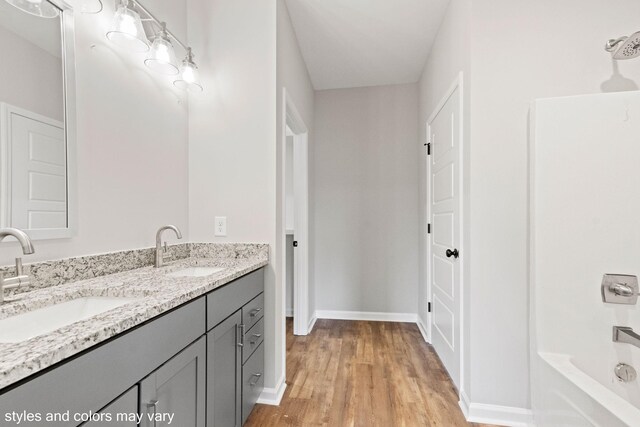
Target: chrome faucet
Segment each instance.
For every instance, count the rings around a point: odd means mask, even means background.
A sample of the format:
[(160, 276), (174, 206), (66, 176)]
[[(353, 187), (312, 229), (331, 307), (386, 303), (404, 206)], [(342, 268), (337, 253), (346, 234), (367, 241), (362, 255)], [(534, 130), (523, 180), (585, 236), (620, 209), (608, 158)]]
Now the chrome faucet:
[(162, 243), (162, 235), (165, 230), (173, 230), (175, 233), (178, 239), (182, 239), (182, 235), (180, 231), (176, 226), (171, 225), (167, 225), (162, 227), (157, 231), (156, 236), (156, 242), (155, 265), (156, 268), (162, 267), (165, 262), (173, 256), (168, 252), (167, 243), (165, 242), (163, 248)]
[[(30, 280), (29, 276), (24, 274), (23, 269), (22, 260), (19, 256), (15, 261), (16, 275), (13, 277), (5, 278), (3, 273), (0, 271), (0, 303), (4, 303), (4, 290), (16, 288), (22, 285), (26, 285), (30, 284)], [(31, 241), (27, 234), (19, 229), (11, 228), (2, 228), (0, 231), (0, 241), (9, 236), (14, 237), (21, 244), (22, 250), (24, 255), (29, 255), (35, 252)]]
[(634, 332), (632, 328), (619, 326), (613, 326), (613, 342), (618, 342), (630, 344), (640, 348), (640, 335)]

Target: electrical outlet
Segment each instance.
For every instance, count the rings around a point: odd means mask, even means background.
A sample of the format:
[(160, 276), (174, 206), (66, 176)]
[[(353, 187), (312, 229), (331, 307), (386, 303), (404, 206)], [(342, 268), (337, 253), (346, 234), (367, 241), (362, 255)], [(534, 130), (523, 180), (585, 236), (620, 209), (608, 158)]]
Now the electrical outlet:
[(225, 217), (215, 217), (215, 236), (226, 236), (227, 234), (227, 218)]

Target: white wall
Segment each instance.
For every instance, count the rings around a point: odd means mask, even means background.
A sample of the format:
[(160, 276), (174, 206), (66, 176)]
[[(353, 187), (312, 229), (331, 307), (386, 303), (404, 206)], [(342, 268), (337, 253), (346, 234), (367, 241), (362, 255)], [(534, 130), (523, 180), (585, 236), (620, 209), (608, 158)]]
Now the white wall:
[(603, 47), (607, 39), (629, 34), (639, 29), (640, 3), (634, 0), (622, 0), (614, 3), (604, 0), (580, 0), (521, 2), (506, 0), (476, 1), (473, 6), (471, 128), (471, 278), (471, 401), (518, 407), (529, 407), (528, 366), (528, 242), (527, 238), (528, 186), (528, 119), (530, 104), (535, 98), (590, 93), (640, 86), (640, 61), (619, 63), (621, 74), (636, 83), (608, 82), (613, 73), (612, 59)]
[[(120, 51), (104, 37), (113, 17), (111, 2), (105, 2), (105, 12), (97, 15), (78, 15), (76, 22), (77, 133), (78, 195), (79, 228), (76, 238), (35, 242), (36, 255), (25, 257), (25, 262), (152, 246), (157, 228), (168, 223), (173, 223), (180, 227), (185, 235), (188, 231), (187, 216), (187, 107), (184, 94), (173, 87), (170, 78), (156, 75), (143, 65), (144, 56)], [(186, 28), (186, 0), (171, 2), (152, 1), (148, 6), (159, 16), (166, 18), (169, 26)], [(12, 264), (18, 252), (17, 244), (8, 242), (0, 244), (0, 265)]]
[[(206, 96), (193, 97), (190, 101), (189, 131), (189, 219), (191, 240), (203, 241), (234, 242), (265, 242), (271, 245), (271, 265), (266, 268), (265, 279), (265, 387), (273, 388), (283, 373), (283, 335), (280, 328), (283, 322), (281, 297), (283, 290), (276, 288), (280, 275), (274, 267), (279, 261), (274, 249), (276, 244), (276, 46), (276, 9), (274, 1), (257, 2), (248, 0), (188, 0), (189, 20), (189, 38), (197, 55)], [(214, 237), (214, 216), (227, 216), (227, 237)]]
[[(528, 185), (527, 150), (529, 105), (536, 98), (637, 88), (640, 83), (640, 61), (619, 62), (619, 74), (615, 74), (610, 56), (602, 49), (606, 40), (636, 31), (640, 4), (631, 0), (620, 1), (614, 6), (605, 0), (516, 2), (505, 0), (476, 1), (452, 0), (421, 81), (420, 132), (424, 140), (424, 122), (459, 70), (465, 73), (465, 108), (471, 121), (465, 126), (467, 150), (465, 161), (465, 223), (467, 227), (464, 277), (466, 350), (464, 362), (465, 372), (462, 388), (472, 402), (520, 408), (530, 407), (528, 372), (529, 318), (528, 282), (527, 197)], [(420, 177), (424, 205), (424, 171)]]
[[(64, 117), (63, 84), (62, 77), (62, 61), (60, 56), (56, 56), (0, 25), (0, 50), (4, 64), (8, 64), (0, 68), (0, 101), (43, 115), (50, 118), (62, 121)], [(60, 55), (63, 51), (60, 45)]]
[[(313, 161), (315, 140), (314, 107), (314, 90), (294, 32), (286, 5), (284, 0), (276, 0), (277, 6), (277, 81), (276, 85), (277, 123), (276, 135), (277, 147), (277, 224), (277, 230), (278, 236), (283, 236), (282, 219), (285, 214), (284, 203), (285, 195), (283, 191), (282, 174), (286, 160), (284, 155), (282, 142), (285, 135), (283, 115), (287, 113), (283, 104), (283, 88), (287, 90), (288, 95), (293, 101), (308, 130), (309, 182), (309, 234), (308, 238), (311, 243), (308, 247), (310, 260), (309, 287), (308, 291), (309, 299), (309, 317), (315, 310), (315, 285), (313, 275), (313, 243), (316, 237), (313, 232), (314, 219), (312, 206), (314, 198), (313, 189)], [(282, 271), (282, 261), (285, 251), (286, 239), (279, 237), (276, 250), (278, 261), (277, 265), (278, 271)], [(284, 287), (285, 278), (282, 277), (282, 292), (285, 292)], [(284, 322), (281, 329), (284, 336)], [(282, 357), (284, 362), (285, 355), (283, 352)], [(279, 305), (279, 310), (284, 309)]]
[(315, 274), (317, 310), (327, 310), (397, 313), (417, 313), (419, 228), (418, 221), (418, 156), (416, 156), (417, 136), (418, 85), (411, 84), (365, 88), (316, 91), (316, 137), (314, 166), (315, 194)]

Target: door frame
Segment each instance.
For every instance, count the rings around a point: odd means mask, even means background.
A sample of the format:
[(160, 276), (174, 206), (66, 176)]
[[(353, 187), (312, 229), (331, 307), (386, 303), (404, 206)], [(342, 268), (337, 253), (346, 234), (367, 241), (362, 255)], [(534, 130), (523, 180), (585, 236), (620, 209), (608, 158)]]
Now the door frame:
[[(458, 90), (460, 118), (458, 128), (460, 137), (458, 159), (459, 164), (458, 175), (459, 223), (460, 240), (459, 245), (460, 256), (458, 260), (460, 271), (459, 287), (455, 290), (460, 296), (460, 316), (456, 331), (459, 335), (460, 358), (459, 373), (459, 384), (456, 385), (460, 393), (463, 393), (465, 369), (464, 361), (465, 347), (464, 323), (465, 319), (464, 312), (465, 303), (464, 284), (464, 277), (466, 255), (464, 226), (465, 222), (464, 187), (464, 173), (465, 137), (464, 128), (465, 124), (464, 109), (464, 73), (460, 72), (432, 112), (426, 122), (426, 143), (431, 143), (430, 126), (454, 93)], [(432, 251), (431, 244), (432, 234), (425, 233), (426, 253), (426, 265), (424, 282), (426, 286), (426, 298), (424, 310), (427, 314), (427, 341), (432, 344), (433, 323), (432, 312), (429, 312), (426, 306), (431, 301), (432, 289), (431, 271)], [(431, 221), (432, 207), (432, 191), (430, 191), (431, 183), (431, 168), (430, 155), (425, 155), (426, 167), (426, 198), (426, 207), (425, 230)]]
[(309, 298), (308, 294), (309, 280), (309, 261), (308, 198), (308, 138), (309, 131), (293, 100), (285, 88), (283, 88), (282, 100), (283, 110), (281, 128), (282, 160), (282, 178), (281, 189), (283, 197), (281, 209), (282, 213), (280, 238), (283, 250), (282, 274), (283, 282), (282, 303), (283, 318), (286, 318), (286, 274), (287, 270), (286, 247), (286, 187), (287, 125), (293, 133), (294, 155), (294, 238), (299, 244), (294, 253), (294, 266), (293, 331), (294, 335), (307, 335), (309, 331)]

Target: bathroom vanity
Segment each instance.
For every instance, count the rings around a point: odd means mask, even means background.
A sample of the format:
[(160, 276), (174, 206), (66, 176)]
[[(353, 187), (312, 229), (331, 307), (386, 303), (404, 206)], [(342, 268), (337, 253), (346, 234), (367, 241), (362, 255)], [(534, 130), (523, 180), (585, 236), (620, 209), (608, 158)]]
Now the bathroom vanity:
[[(0, 343), (0, 413), (2, 425), (39, 426), (76, 426), (81, 425), (100, 426), (142, 426), (171, 425), (186, 427), (238, 426), (244, 423), (262, 391), (264, 360), (263, 340), (264, 288), (263, 268), (268, 261), (268, 254), (262, 253), (245, 259), (223, 258), (184, 258), (161, 268), (146, 267), (82, 281), (36, 290), (16, 297), (4, 307), (3, 318), (13, 305), (18, 312), (30, 302), (44, 309), (68, 299), (92, 297), (127, 298), (125, 304), (100, 314), (28, 340), (14, 343)], [(59, 416), (58, 420), (44, 421), (48, 415)]]

